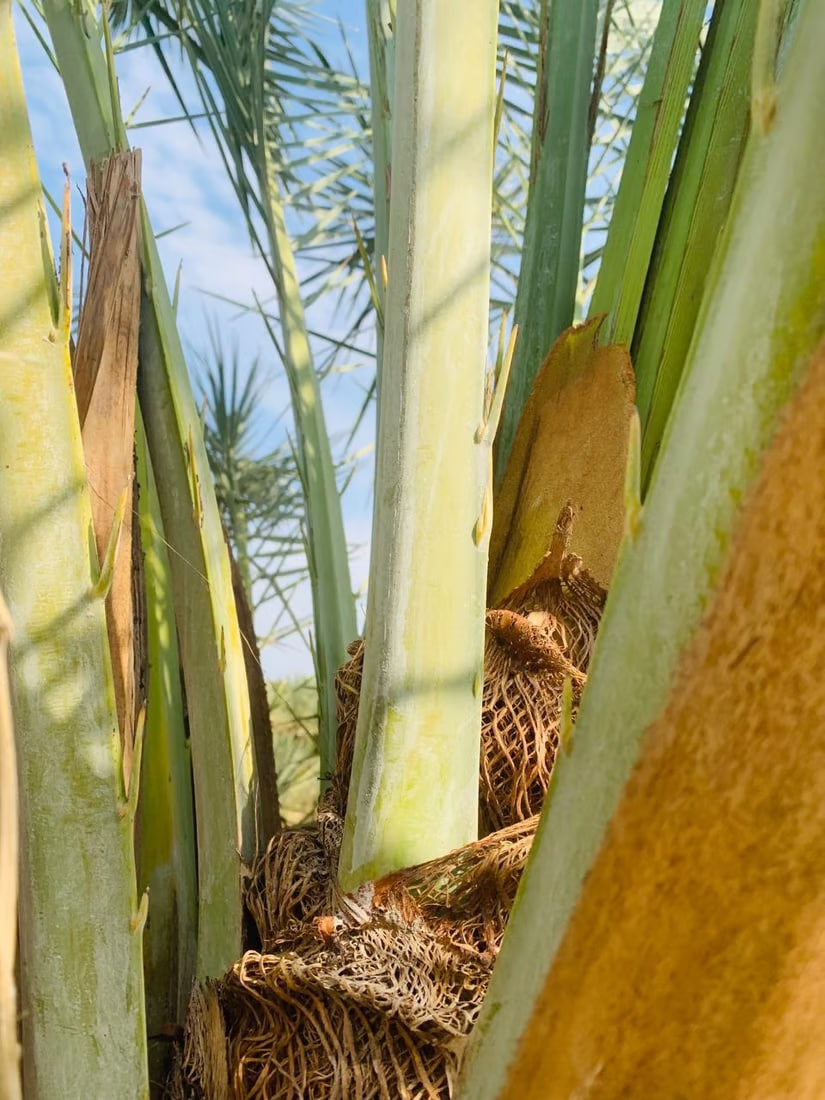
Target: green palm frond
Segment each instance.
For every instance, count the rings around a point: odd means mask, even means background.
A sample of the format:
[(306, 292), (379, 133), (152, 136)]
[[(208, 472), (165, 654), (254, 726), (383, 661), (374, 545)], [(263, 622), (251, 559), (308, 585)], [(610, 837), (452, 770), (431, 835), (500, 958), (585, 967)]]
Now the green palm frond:
[[(284, 192), (289, 229), (300, 266), (302, 295), (307, 308), (323, 298), (341, 325), (337, 339), (318, 343), (317, 368), (323, 373), (339, 360), (342, 346), (356, 345), (364, 363), (373, 356), (375, 316), (353, 221), (357, 226), (374, 271), (378, 270), (372, 171), (372, 131), (368, 77), (360, 71), (341, 26), (339, 58), (316, 45), (321, 22), (316, 6), (300, 0), (269, 1), (264, 102), (265, 142), (271, 165)], [(580, 316), (592, 292), (627, 147), (647, 57), (660, 10), (659, 0), (600, 0), (599, 36), (606, 44), (593, 117), (577, 310)], [(501, 0), (499, 26), (498, 79), (506, 68), (504, 99), (495, 164), (492, 239), (491, 329), (497, 330), (500, 309), (512, 310), (520, 266), (529, 180), (541, 5), (527, 0)], [(112, 6), (119, 25), (168, 50), (176, 33), (195, 57), (202, 57), (193, 28), (193, 12), (186, 2), (119, 0)], [(246, 213), (253, 223), (257, 212), (247, 195)]]
[(226, 346), (214, 328), (209, 328), (209, 352), (200, 356), (203, 375), (204, 438), (222, 520), (253, 609), (272, 597), (270, 577), (288, 573), (295, 585), (306, 581), (308, 574), (301, 562), (303, 502), (293, 453), (287, 444), (268, 449), (267, 444), (271, 423), (260, 414), (265, 382), (259, 360), (245, 361), (237, 345)]

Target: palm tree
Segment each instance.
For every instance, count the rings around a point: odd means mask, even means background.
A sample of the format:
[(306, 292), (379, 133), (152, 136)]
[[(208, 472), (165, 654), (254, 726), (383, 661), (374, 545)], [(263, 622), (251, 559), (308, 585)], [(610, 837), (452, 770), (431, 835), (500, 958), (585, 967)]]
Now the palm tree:
[[(766, 1079), (803, 1091), (822, 1072), (784, 1036), (771, 1054), (744, 1043), (739, 1006), (749, 1004), (748, 1037), (776, 1010), (805, 1037), (815, 941), (808, 907), (821, 877), (816, 779), (823, 702), (810, 676), (785, 689), (780, 651), (789, 637), (815, 663), (823, 596), (811, 563), (823, 548), (816, 504), (823, 327), (821, 276), (825, 206), (819, 189), (799, 185), (820, 167), (816, 128), (825, 103), (820, 4), (717, 0), (703, 46), (705, 0), (663, 0), (585, 328), (571, 331), (600, 242), (582, 232), (604, 192), (587, 188), (587, 165), (606, 125), (601, 90), (615, 20), (635, 5), (562, 0), (535, 6), (501, 5), (518, 72), (537, 74), (505, 93), (498, 130), (493, 71), (496, 5), (370, 2), (371, 57), (376, 165), (375, 230), (357, 217), (352, 239), (379, 336), (376, 511), (363, 678), (338, 886), (339, 912), (371, 924), (370, 882), (415, 861), (474, 848), (487, 539), (494, 536), (511, 556), (515, 593), (560, 550), (524, 548), (539, 519), (496, 532), (491, 505), (522, 484), (521, 500), (564, 502), (570, 486), (599, 481), (623, 539), (587, 681), (569, 661), (557, 701), (562, 747), (527, 872), (457, 1088), (467, 1099), (645, 1088), (653, 1096), (676, 1083), (691, 1095), (757, 1093)], [(245, 741), (241, 678), (215, 499), (146, 213), (142, 213), (144, 290), (140, 396), (155, 479), (181, 645), (198, 808), (198, 977), (218, 977), (240, 952), (240, 854), (253, 856), (255, 783)], [(257, 221), (279, 299), (279, 319), (300, 433), (299, 465), (309, 510), (320, 686), (327, 699), (326, 762), (333, 760), (329, 674), (346, 641), (349, 594), (332, 499), (333, 481), (283, 196), (336, 195), (351, 166), (346, 158), (301, 190), (277, 75), (277, 6), (194, 3), (175, 18), (237, 192)], [(87, 159), (123, 148), (106, 23), (101, 51), (90, 12), (81, 20), (60, 0), (47, 0), (45, 11)], [(4, 473), (2, 500), (25, 503), (24, 516), (2, 512), (1, 580), (23, 641), (11, 652), (15, 717), (29, 755), (55, 730), (27, 700), (28, 639), (45, 644), (29, 617), (18, 564), (39, 477)], [(119, 761), (108, 754), (105, 791), (90, 792), (81, 807), (106, 841), (110, 909), (96, 908), (140, 983), (139, 937), (129, 813), (118, 819)], [(74, 411), (55, 389), (49, 408), (68, 494), (59, 550), (80, 602), (96, 583), (80, 546), (87, 506)], [(506, 150), (529, 97), (533, 121), (520, 256), (506, 259), (506, 190), (492, 137)], [(517, 278), (515, 355), (503, 325), (499, 356), (485, 379), (493, 173), (497, 180), (499, 278)], [(49, 603), (49, 655), (84, 645), (88, 698), (111, 700), (101, 601), (82, 640), (53, 633), (73, 623)], [(36, 248), (28, 251), (41, 331), (58, 331), (56, 374), (67, 371), (67, 326)], [(140, 996), (122, 1020), (120, 1096), (145, 1094)], [(48, 1071), (37, 1046), (60, 1019), (44, 1008), (23, 1048), (32, 1081)], [(542, 459), (555, 438), (589, 459), (592, 477)], [(586, 514), (579, 524), (610, 570), (617, 542)], [(768, 752), (764, 715), (771, 714), (783, 764), (770, 769), (747, 754), (750, 743)], [(640, 418), (628, 414), (621, 343), (633, 349)], [(484, 990), (489, 960), (467, 953), (463, 989)], [(748, 902), (748, 852), (763, 851), (771, 869)], [(77, 761), (59, 758), (52, 805), (64, 806)], [(45, 883), (22, 876), (34, 902), (64, 880), (53, 853)], [(17, 327), (4, 320), (0, 349), (27, 361)], [(309, 953), (338, 934), (332, 917), (301, 940)], [(2, 112), (4, 134), (24, 114), (17, 85)], [(20, 797), (40, 813), (34, 755)], [(82, 942), (93, 899), (84, 893), (72, 911)], [(227, 978), (227, 999), (258, 964), (252, 956)], [(86, 735), (102, 761), (110, 714)], [(34, 239), (38, 211), (6, 203)], [(792, 547), (776, 515), (787, 504), (798, 534)], [(78, 1043), (76, 1074), (101, 1072)], [(32, 829), (32, 851), (67, 851)], [(623, 127), (633, 106), (620, 95), (610, 109)], [(531, 439), (552, 407), (553, 439)], [(214, 1011), (208, 987), (195, 997), (197, 1011)], [(719, 948), (714, 921), (741, 950)], [(55, 669), (56, 684), (78, 683), (77, 672)], [(800, 825), (783, 832), (776, 805)], [(17, 409), (17, 380), (0, 370)], [(325, 802), (319, 839), (333, 834)], [(95, 1004), (85, 1027), (99, 1035)], [(8, 22), (0, 41), (13, 59)], [(33, 541), (26, 562), (47, 553)], [(677, 932), (686, 909), (691, 937)]]

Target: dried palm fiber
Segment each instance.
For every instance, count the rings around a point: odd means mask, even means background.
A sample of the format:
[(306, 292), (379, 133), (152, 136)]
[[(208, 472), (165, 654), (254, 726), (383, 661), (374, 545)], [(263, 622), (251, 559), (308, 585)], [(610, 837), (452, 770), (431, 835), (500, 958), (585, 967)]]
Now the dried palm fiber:
[[(489, 833), (539, 813), (548, 786), (557, 747), (562, 691), (566, 677), (571, 679), (575, 712), (585, 680), (584, 674), (567, 658), (556, 638), (572, 639), (576, 653), (586, 657), (585, 640), (592, 646), (587, 615), (595, 605), (587, 581), (580, 585), (584, 599), (565, 582), (563, 586), (544, 583), (539, 598), (545, 603), (573, 605), (568, 622), (541, 609), (538, 600), (531, 599), (532, 610), (527, 615), (507, 609), (488, 611), (486, 619), (485, 666), (482, 713), (480, 775), (480, 803), (482, 834)], [(363, 665), (363, 642), (351, 646), (351, 660), (338, 672), (339, 712), (337, 771), (332, 784), (344, 814), (357, 719), (357, 697)], [(525, 600), (533, 596), (532, 591), (525, 593)]]
[(485, 674), (482, 704), (482, 749), (480, 765), (480, 815), (482, 831), (492, 832), (523, 820), (539, 812), (549, 785), (559, 743), (562, 697), (566, 679), (572, 684), (573, 714), (577, 710), (585, 677), (565, 656), (553, 639), (550, 628), (533, 622), (516, 611), (500, 610), (488, 613), (485, 649)]
[(173, 1100), (230, 1100), (228, 1052), (223, 1016), (219, 1002), (218, 983), (210, 982), (194, 986), (188, 1008), (183, 1049), (174, 1065), (169, 1091)]
[[(321, 802), (316, 829), (286, 830), (274, 839), (252, 872), (247, 900), (267, 954), (248, 953), (219, 986), (226, 1041), (216, 1028), (204, 1029), (200, 1006), (178, 1076), (194, 1099), (213, 1095), (197, 1083), (205, 1067), (215, 1081), (215, 1064), (228, 1048), (229, 1096), (280, 1100), (408, 1097), (412, 1100), (449, 1098), (465, 1038), (479, 1010), (538, 821), (534, 817), (429, 863), (384, 877), (355, 898), (341, 895), (336, 876), (343, 821), (341, 787), (333, 784)], [(218, 1044), (210, 1055), (196, 1049), (203, 1040)]]
[[(247, 953), (218, 985), (222, 1028), (213, 1027), (214, 1003), (201, 997), (195, 1022), (190, 1019), (183, 1061), (177, 1070), (175, 1096), (206, 1100), (226, 1095), (239, 1100), (410, 1100), (438, 1100), (450, 1098), (465, 1040), (477, 1016), (489, 979), (492, 959), (440, 940), (404, 899), (404, 914), (391, 907), (378, 913), (355, 905), (362, 916), (323, 920), (296, 928), (275, 940), (271, 954)], [(229, 1092), (210, 1092), (214, 1082), (223, 1081), (217, 1063), (225, 1058)], [(203, 1025), (203, 1007), (208, 1010), (208, 1027)]]
[(436, 935), (462, 949), (471, 949), (493, 958), (499, 950), (521, 875), (527, 860), (539, 819), (536, 815), (437, 859), (384, 877), (374, 884), (373, 908), (394, 908), (403, 912), (403, 899), (408, 898)]
[(532, 622), (545, 628), (567, 659), (583, 673), (587, 672), (607, 594), (606, 590), (583, 566), (581, 558), (568, 552), (574, 521), (574, 507), (569, 502), (562, 508), (556, 523), (550, 547), (529, 578), (512, 592), (503, 602), (503, 608), (518, 611)]
[(372, 922), (359, 928), (343, 929), (327, 942), (317, 936), (289, 943), (290, 949), (271, 956), (247, 955), (224, 983), (223, 1008), (230, 1027), (230, 1061), (236, 1097), (259, 1095), (270, 1100), (358, 1100), (450, 1097), (464, 1041), (476, 1018), (487, 987), (490, 966), (483, 960), (439, 943), (422, 923), (415, 932), (386, 923)]
[(364, 644), (362, 639), (356, 639), (347, 646), (349, 660), (338, 670), (335, 680), (335, 686), (337, 705), (337, 749), (336, 772), (331, 785), (339, 799), (342, 817), (345, 815), (349, 782), (353, 757), (364, 659)]
[(261, 941), (265, 946), (276, 936), (290, 927), (307, 922), (333, 911), (335, 902), (337, 866), (343, 828), (343, 820), (335, 791), (330, 788), (320, 802), (316, 825), (283, 830), (271, 840), (266, 851), (253, 867), (246, 887), (246, 904), (258, 930)]
[[(428, 863), (386, 876), (353, 896), (340, 894), (334, 875), (328, 881), (328, 907), (299, 924), (282, 905), (273, 871), (277, 841), (255, 869), (256, 915), (266, 954), (248, 953), (220, 984), (220, 1001), (227, 1038), (232, 1097), (280, 1100), (410, 1097), (432, 1100), (450, 1097), (464, 1041), (478, 1013), (537, 824), (536, 817)], [(204, 1064), (214, 1076), (214, 1057), (190, 1053), (181, 1075), (191, 1084)], [(329, 846), (323, 857), (336, 860), (341, 832), (328, 823), (322, 832)], [(186, 1095), (198, 1098), (211, 1095), (195, 1088)], [(328, 803), (324, 814), (334, 816)]]
[(464, 1039), (481, 1004), (532, 840), (558, 743), (562, 691), (569, 678), (575, 709), (585, 678), (583, 669), (589, 657), (605, 594), (566, 551), (569, 524), (563, 513), (552, 547), (530, 581), (501, 609), (487, 613), (488, 663), (485, 674), (481, 799), (489, 819), (513, 823), (478, 842), (425, 865), (386, 876), (355, 897), (342, 895), (337, 885), (337, 863), (355, 731), (364, 647), (359, 641), (349, 646), (350, 659), (338, 675), (339, 739), (336, 775), (322, 803), (316, 829), (288, 830), (275, 839), (252, 873), (249, 900), (266, 954), (248, 953), (220, 984), (220, 998), (228, 1045), (232, 1097), (287, 1099), (449, 1098)]
[[(331, 907), (300, 924), (283, 908), (261, 915), (271, 897), (264, 890), (281, 834), (256, 869), (259, 928), (267, 920), (286, 919), (286, 926), (265, 937), (266, 954), (247, 953), (221, 983), (197, 990), (190, 1009), (184, 1055), (176, 1070), (174, 1096), (203, 1100), (226, 1096), (266, 1100), (338, 1100), (406, 1097), (415, 1100), (450, 1098), (463, 1043), (479, 1011), (538, 820), (534, 818), (429, 863), (387, 876), (354, 896), (342, 896), (331, 878)], [(324, 831), (331, 847), (340, 840), (332, 827)], [(293, 832), (311, 838), (310, 829)]]
[(271, 840), (265, 853), (255, 864), (246, 888), (246, 904), (264, 942), (270, 930), (283, 930), (293, 924), (310, 921), (328, 910), (331, 885), (331, 868), (316, 826), (284, 830)]
[[(504, 600), (505, 607), (487, 612), (481, 743), (480, 780), (481, 832), (489, 833), (524, 820), (540, 812), (557, 752), (562, 693), (565, 679), (570, 678), (575, 716), (606, 596), (606, 590), (584, 569), (580, 558), (567, 552), (573, 528), (574, 509), (568, 502), (558, 517), (551, 546), (529, 579)], [(348, 647), (350, 658), (335, 677), (338, 706), (338, 757), (333, 786), (344, 814), (353, 753), (364, 652), (363, 641), (357, 640)]]
[(507, 598), (504, 608), (488, 611), (482, 713), (482, 747), (480, 767), (481, 832), (495, 831), (539, 813), (547, 791), (558, 748), (565, 680), (571, 683), (572, 719), (577, 711), (606, 593), (583, 569), (579, 559), (567, 553), (573, 522), (573, 507), (567, 503), (559, 515), (550, 548), (530, 578)]
[[(446, 941), (483, 952), (497, 952), (539, 819), (535, 816), (430, 862), (385, 876), (373, 885), (372, 908), (380, 912), (392, 910), (404, 917), (421, 916)], [(269, 952), (285, 933), (339, 911), (348, 912), (352, 902), (338, 890), (335, 874), (341, 835), (336, 829), (325, 829), (326, 848), (317, 829), (284, 830), (252, 870), (246, 899), (264, 950)], [(332, 818), (328, 804), (323, 812)]]

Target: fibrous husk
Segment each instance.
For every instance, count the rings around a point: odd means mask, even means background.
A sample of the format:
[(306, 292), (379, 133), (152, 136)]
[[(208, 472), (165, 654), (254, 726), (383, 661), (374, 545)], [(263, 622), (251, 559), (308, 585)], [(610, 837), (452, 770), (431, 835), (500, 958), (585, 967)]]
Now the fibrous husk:
[[(247, 953), (219, 985), (229, 1064), (230, 1095), (241, 1100), (449, 1100), (463, 1046), (483, 1000), (547, 792), (560, 737), (562, 698), (568, 680), (573, 714), (578, 705), (606, 593), (567, 551), (572, 509), (562, 511), (552, 546), (529, 582), (509, 597), (505, 607), (488, 612), (480, 772), (480, 807), (490, 835), (436, 860), (386, 876), (353, 895), (344, 895), (337, 883), (337, 868), (355, 739), (364, 643), (354, 642), (336, 681), (339, 727), (337, 767), (313, 828), (283, 830), (251, 872), (247, 899), (265, 954)], [(184, 1066), (190, 1083), (210, 1060), (191, 1052)], [(190, 1086), (192, 1098), (210, 1096)]]
[(560, 335), (541, 366), (523, 410), (503, 476), (497, 486), (490, 543), (488, 596), (493, 606), (500, 606), (509, 593), (531, 576), (553, 536), (554, 520), (567, 499), (574, 501), (577, 518), (576, 529), (570, 548), (586, 560), (591, 574), (603, 584), (609, 583), (623, 535), (625, 506), (625, 474), (635, 402), (634, 374), (627, 348), (599, 343), (603, 315), (567, 330)]
[(574, 714), (577, 709), (585, 677), (566, 657), (553, 639), (551, 629), (515, 611), (501, 610), (488, 613), (485, 652), (485, 675), (482, 708), (483, 741), (480, 765), (480, 799), (481, 819), (488, 832), (503, 828), (539, 812), (548, 788), (559, 743), (561, 701), (565, 680), (571, 680)]
[(544, 627), (568, 660), (583, 673), (587, 671), (606, 598), (606, 590), (583, 566), (581, 559), (568, 551), (574, 520), (574, 509), (569, 502), (562, 509), (557, 519), (551, 545), (528, 580), (512, 592), (502, 603), (503, 608), (517, 611), (535, 624)]
[[(567, 553), (573, 525), (574, 508), (567, 503), (558, 517), (551, 545), (532, 576), (506, 599), (502, 608), (487, 612), (482, 716), (479, 796), (482, 832), (491, 832), (522, 821), (540, 812), (547, 791), (558, 745), (561, 700), (565, 679), (571, 680), (573, 712), (575, 718), (606, 596), (604, 588), (583, 568), (580, 558)], [(338, 703), (338, 761), (333, 785), (344, 814), (354, 746), (364, 651), (362, 640), (349, 646), (350, 659), (335, 678)]]
[[(177, 1074), (188, 1090), (178, 1094), (199, 1100), (214, 1094), (198, 1086), (200, 1073), (215, 1081), (221, 1052), (227, 1051), (230, 1095), (241, 1100), (331, 1100), (408, 1098), (412, 1100), (445, 1100), (451, 1096), (464, 1041), (480, 1009), (538, 821), (536, 817), (426, 864), (386, 876), (355, 896), (342, 896), (332, 882), (329, 907), (324, 908), (320, 892), (282, 892), (303, 850), (313, 862), (332, 859), (316, 830), (294, 830), (291, 843), (283, 832), (260, 862), (253, 876), (256, 918), (266, 953), (248, 952), (219, 985), (222, 1029), (215, 1029), (212, 988), (200, 992), (190, 1022), (185, 1059)], [(320, 910), (309, 918), (313, 904)]]
[(273, 930), (278, 933), (292, 925), (308, 922), (328, 911), (331, 903), (331, 872), (330, 863), (316, 825), (300, 828), (283, 830), (271, 840), (266, 852), (256, 864), (247, 887), (246, 902), (263, 942)]
[(429, 926), (442, 938), (463, 949), (471, 949), (491, 958), (498, 953), (523, 869), (530, 851), (539, 819), (536, 815), (437, 859), (387, 876), (375, 883), (373, 906), (399, 904), (384, 900), (408, 896)]
[(342, 815), (345, 815), (348, 789), (353, 759), (364, 658), (364, 644), (362, 639), (356, 639), (348, 645), (347, 650), (350, 659), (339, 669), (335, 679), (335, 686), (337, 706), (337, 750), (336, 771), (331, 784), (339, 799)]
[(573, 509), (568, 503), (559, 514), (551, 546), (530, 579), (508, 597), (503, 608), (487, 612), (480, 771), (480, 805), (482, 828), (491, 831), (522, 821), (541, 811), (558, 750), (565, 680), (570, 682), (571, 721), (576, 715), (606, 593), (582, 567), (580, 559), (567, 553), (573, 521)]
[(228, 1051), (223, 1015), (219, 1002), (218, 983), (195, 983), (188, 1007), (183, 1050), (174, 1067), (170, 1091), (174, 1100), (230, 1100)]
[(271, 840), (266, 852), (255, 864), (250, 874), (246, 891), (246, 904), (255, 923), (262, 943), (265, 947), (287, 929), (305, 924), (334, 911), (337, 891), (336, 882), (338, 860), (343, 832), (343, 814), (336, 789), (331, 787), (321, 799), (315, 825), (283, 830)]
[[(498, 951), (515, 892), (537, 827), (537, 815), (430, 862), (385, 876), (374, 884), (370, 904), (374, 911), (395, 913), (397, 919), (424, 918), (444, 940), (485, 953)], [(272, 951), (276, 942), (291, 929), (318, 921), (338, 910), (349, 911), (351, 903), (338, 889), (335, 876), (341, 835), (327, 829), (325, 846), (317, 827), (282, 831), (257, 863), (250, 878), (247, 901), (265, 951)], [(334, 813), (327, 800), (326, 812), (329, 817)], [(327, 838), (338, 835), (337, 847)]]
[(278, 941), (272, 954), (247, 953), (223, 981), (221, 999), (229, 1037), (229, 1052), (234, 1097), (273, 1100), (367, 1100), (432, 1100), (450, 1096), (464, 1041), (478, 1013), (489, 978), (490, 963), (474, 952), (464, 952), (437, 939), (422, 920), (403, 926), (374, 917), (360, 926), (324, 929), (308, 926)]

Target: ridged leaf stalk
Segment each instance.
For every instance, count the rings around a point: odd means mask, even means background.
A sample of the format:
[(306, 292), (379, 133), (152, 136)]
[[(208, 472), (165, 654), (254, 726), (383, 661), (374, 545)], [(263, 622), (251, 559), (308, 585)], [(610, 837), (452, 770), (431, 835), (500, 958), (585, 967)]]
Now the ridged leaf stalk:
[(372, 578), (367, 612), (365, 664), (340, 872), (344, 888), (456, 848), (476, 837), (486, 560), (490, 523), (490, 424), (485, 423), (485, 357), (488, 316), (494, 80), (497, 3), (493, 0), (414, 0), (398, 7), (388, 290), (379, 425)]

